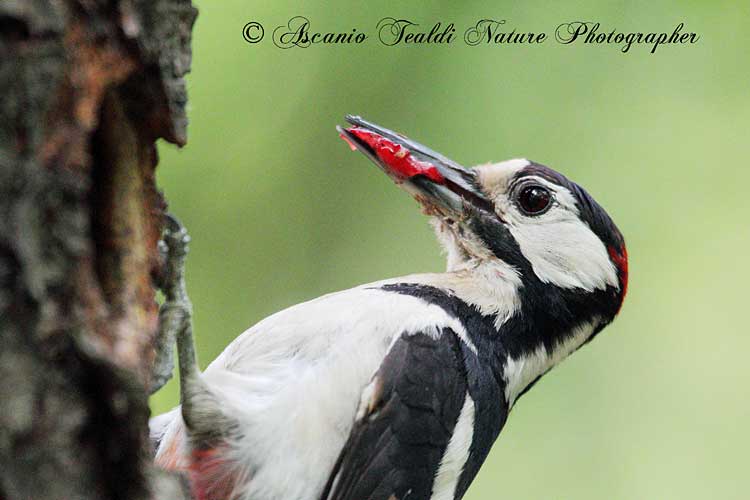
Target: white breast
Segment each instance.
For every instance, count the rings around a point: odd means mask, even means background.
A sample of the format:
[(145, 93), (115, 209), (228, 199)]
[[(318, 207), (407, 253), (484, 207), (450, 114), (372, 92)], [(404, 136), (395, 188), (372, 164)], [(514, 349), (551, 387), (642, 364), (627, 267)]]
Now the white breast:
[[(407, 295), (362, 287), (326, 296), (295, 306), (269, 317), (241, 335), (206, 370), (204, 377), (215, 391), (225, 397), (231, 412), (240, 418), (244, 435), (234, 444), (233, 461), (246, 467), (240, 498), (258, 500), (284, 499), (304, 500), (317, 498), (350, 431), (361, 393), (379, 366), (396, 336), (416, 332), (439, 335), (441, 327), (449, 327), (466, 340), (466, 334), (462, 325), (439, 307)], [(461, 443), (458, 456), (465, 445)]]

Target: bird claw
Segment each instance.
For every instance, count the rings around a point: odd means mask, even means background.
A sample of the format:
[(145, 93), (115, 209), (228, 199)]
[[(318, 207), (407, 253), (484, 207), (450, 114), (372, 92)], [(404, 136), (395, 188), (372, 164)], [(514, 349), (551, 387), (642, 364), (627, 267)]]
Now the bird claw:
[(150, 392), (152, 394), (165, 385), (173, 377), (174, 363), (174, 351), (173, 347), (178, 334), (191, 326), (192, 307), (187, 294), (184, 277), (185, 259), (188, 251), (189, 235), (184, 226), (172, 215), (167, 213), (165, 226), (162, 238), (158, 243), (158, 250), (163, 264), (163, 268), (158, 285), (159, 289), (164, 293), (165, 299), (159, 309), (159, 324), (155, 342), (155, 349), (156, 353), (152, 373)]
[(164, 294), (165, 299), (159, 310), (159, 326), (156, 339), (156, 354), (150, 392), (154, 393), (172, 377), (174, 366), (174, 351), (173, 347), (176, 341), (179, 360), (180, 394), (182, 417), (193, 443), (215, 439), (220, 432), (236, 428), (240, 424), (226, 414), (223, 402), (214, 394), (201, 377), (196, 357), (192, 328), (192, 306), (187, 294), (184, 276), (185, 260), (190, 239), (186, 229), (174, 216), (166, 213), (166, 223), (160, 247), (164, 257), (162, 278), (159, 287)]
[(190, 237), (184, 226), (173, 215), (166, 213), (166, 222), (162, 238), (159, 242), (159, 248), (160, 254), (164, 257), (163, 261), (164, 265), (162, 282), (160, 287), (167, 297), (174, 297), (179, 294), (181, 288), (184, 289), (184, 263), (189, 247)]

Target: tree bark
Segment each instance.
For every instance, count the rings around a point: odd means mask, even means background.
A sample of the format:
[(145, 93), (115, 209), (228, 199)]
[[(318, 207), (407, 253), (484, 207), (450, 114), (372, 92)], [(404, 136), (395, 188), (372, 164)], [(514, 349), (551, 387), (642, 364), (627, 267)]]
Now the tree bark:
[(185, 87), (183, 77), (189, 69), (191, 29), (197, 13), (189, 0), (4, 0), (0, 1), (0, 312), (0, 499), (100, 499), (181, 498), (178, 481), (151, 470), (147, 422), (149, 415), (147, 396), (157, 323), (154, 281), (161, 268), (157, 246), (166, 205), (155, 185), (156, 140), (160, 138), (181, 146), (186, 142)]

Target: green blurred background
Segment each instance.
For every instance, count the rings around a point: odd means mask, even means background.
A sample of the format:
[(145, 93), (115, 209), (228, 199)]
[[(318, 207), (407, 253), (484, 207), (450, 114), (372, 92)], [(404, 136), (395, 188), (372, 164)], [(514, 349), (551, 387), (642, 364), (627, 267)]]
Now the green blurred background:
[[(630, 256), (631, 288), (620, 318), (591, 344), (558, 367), (520, 401), (468, 495), (467, 499), (737, 499), (750, 497), (750, 385), (748, 307), (750, 224), (748, 149), (750, 117), (750, 2), (715, 2), (436, 2), (423, 5), (341, 2), (263, 2), (197, 1), (200, 13), (194, 32), (194, 64), (190, 79), (190, 144), (181, 151), (162, 143), (159, 179), (174, 212), (185, 222), (193, 237), (187, 275), (194, 306), (197, 343), (204, 367), (241, 331), (277, 310), (321, 294), (400, 274), (443, 269), (443, 257), (417, 204), (360, 155), (352, 153), (333, 128), (352, 112), (407, 134), (466, 165), (524, 156), (554, 167), (585, 186), (611, 214), (626, 237)], [(702, 37), (697, 45), (661, 46), (653, 56), (645, 46), (635, 46), (625, 55), (615, 46), (558, 45), (552, 38), (540, 46), (466, 46), (460, 39), (464, 30), (486, 16), (507, 20), (506, 27), (552, 34), (559, 23), (590, 19), (623, 31), (670, 31), (681, 21)], [(362, 46), (317, 46), (280, 50), (271, 43), (271, 31), (297, 14), (307, 16), (317, 31), (373, 31), (377, 21), (386, 16), (404, 17), (428, 27), (438, 21), (456, 23), (459, 40), (448, 46), (384, 46), (372, 38)], [(177, 404), (177, 382), (172, 382), (150, 401), (157, 414)], [(265, 24), (266, 39), (251, 46), (240, 36), (243, 25), (252, 19)]]

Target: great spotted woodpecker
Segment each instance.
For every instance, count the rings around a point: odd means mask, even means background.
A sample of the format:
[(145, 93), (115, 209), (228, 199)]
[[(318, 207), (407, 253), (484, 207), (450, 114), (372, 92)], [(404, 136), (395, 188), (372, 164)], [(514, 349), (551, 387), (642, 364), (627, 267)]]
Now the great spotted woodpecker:
[(176, 331), (180, 365), (182, 407), (151, 420), (157, 464), (190, 473), (195, 497), (206, 500), (458, 500), (466, 493), (518, 398), (556, 364), (587, 342), (612, 321), (621, 307), (627, 289), (627, 254), (623, 238), (608, 214), (584, 189), (552, 169), (522, 158), (468, 169), (414, 141), (357, 117), (347, 116), (350, 127), (338, 131), (351, 147), (362, 152), (420, 202), (448, 256), (446, 272), (409, 275), (364, 285), (299, 304), (268, 317), (243, 333), (201, 374), (193, 351), (189, 304), (181, 275), (187, 234), (172, 220), (165, 238), (173, 264), (162, 313), (163, 329)]

